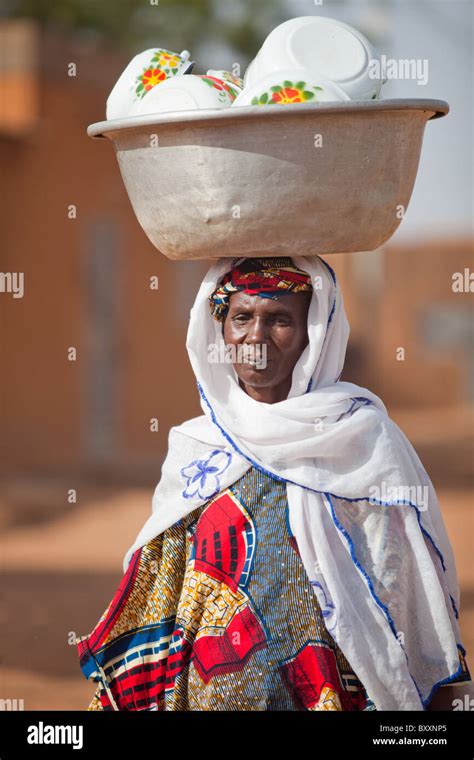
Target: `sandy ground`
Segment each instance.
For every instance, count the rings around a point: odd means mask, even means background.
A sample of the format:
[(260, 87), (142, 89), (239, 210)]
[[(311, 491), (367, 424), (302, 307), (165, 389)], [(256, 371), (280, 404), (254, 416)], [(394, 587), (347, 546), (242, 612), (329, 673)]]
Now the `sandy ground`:
[[(84, 709), (94, 694), (94, 683), (86, 681), (80, 669), (74, 637), (85, 635), (91, 631), (114, 594), (122, 576), (122, 558), (150, 513), (151, 489), (124, 489), (120, 491), (83, 486), (78, 491), (78, 503), (67, 507), (54, 517), (36, 525), (15, 525), (6, 531), (0, 545), (3, 590), (0, 618), (3, 635), (3, 650), (0, 673), (0, 697), (23, 699), (24, 709)], [(58, 500), (71, 484), (49, 486)]]
[[(78, 487), (77, 504), (68, 504), (65, 495), (71, 484), (57, 481), (42, 484), (12, 483), (3, 489), (0, 498), (0, 521), (3, 535), (0, 545), (0, 562), (2, 569), (2, 599), (0, 614), (3, 641), (0, 676), (0, 698), (22, 699), (26, 710), (46, 709), (65, 710), (86, 708), (94, 692), (94, 683), (86, 681), (79, 666), (74, 637), (89, 633), (110, 601), (122, 576), (122, 559), (150, 512), (152, 488), (117, 488), (82, 485)], [(470, 667), (474, 668), (474, 620), (473, 493), (467, 486), (439, 485), (432, 473), (436, 463), (431, 454), (421, 458), (435, 483), (446, 525), (454, 550), (462, 592), (460, 623)], [(414, 419), (410, 413), (397, 419), (417, 449), (431, 447), (440, 425)], [(459, 420), (460, 430), (436, 470), (443, 473), (450, 458), (458, 462), (466, 458), (466, 447), (460, 444), (464, 436), (466, 421)], [(453, 447), (461, 452), (456, 459)]]

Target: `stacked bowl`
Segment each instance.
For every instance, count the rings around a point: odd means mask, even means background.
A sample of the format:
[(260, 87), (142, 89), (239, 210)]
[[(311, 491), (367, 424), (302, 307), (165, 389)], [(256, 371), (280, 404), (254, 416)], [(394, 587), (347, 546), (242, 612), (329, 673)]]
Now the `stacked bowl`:
[(426, 121), (446, 114), (449, 109), (445, 101), (413, 99), (381, 100), (381, 57), (366, 37), (348, 24), (321, 16), (305, 16), (284, 22), (270, 33), (243, 75), (216, 68), (195, 76), (189, 51), (177, 53), (161, 48), (148, 50), (133, 59), (118, 80), (107, 101), (107, 121), (89, 126), (88, 135), (112, 140), (124, 183), (138, 220), (155, 248), (171, 259), (325, 254), (373, 250), (391, 237), (399, 225), (409, 202), (416, 177)]

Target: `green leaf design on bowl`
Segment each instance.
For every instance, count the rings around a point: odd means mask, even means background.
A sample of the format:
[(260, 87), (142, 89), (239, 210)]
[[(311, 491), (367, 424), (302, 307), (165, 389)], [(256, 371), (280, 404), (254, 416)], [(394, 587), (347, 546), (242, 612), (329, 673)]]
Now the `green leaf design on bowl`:
[(268, 93), (264, 93), (260, 96), (259, 101), (259, 103), (262, 104), (266, 104), (268, 101)]

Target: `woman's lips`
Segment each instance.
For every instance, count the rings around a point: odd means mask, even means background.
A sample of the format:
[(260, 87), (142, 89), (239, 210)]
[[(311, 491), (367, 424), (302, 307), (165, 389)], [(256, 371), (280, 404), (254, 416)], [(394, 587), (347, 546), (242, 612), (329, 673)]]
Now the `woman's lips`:
[(271, 359), (266, 359), (265, 361), (259, 360), (255, 361), (251, 360), (247, 360), (243, 362), (243, 364), (248, 366), (252, 369), (257, 370), (263, 370), (267, 368), (268, 366), (272, 361)]

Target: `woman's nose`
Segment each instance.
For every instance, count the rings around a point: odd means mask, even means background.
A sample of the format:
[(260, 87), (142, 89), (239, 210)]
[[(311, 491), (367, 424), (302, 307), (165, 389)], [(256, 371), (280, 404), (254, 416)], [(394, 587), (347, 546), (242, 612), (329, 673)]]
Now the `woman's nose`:
[(264, 318), (256, 317), (252, 322), (247, 333), (246, 340), (247, 343), (262, 343), (266, 341), (266, 324)]

